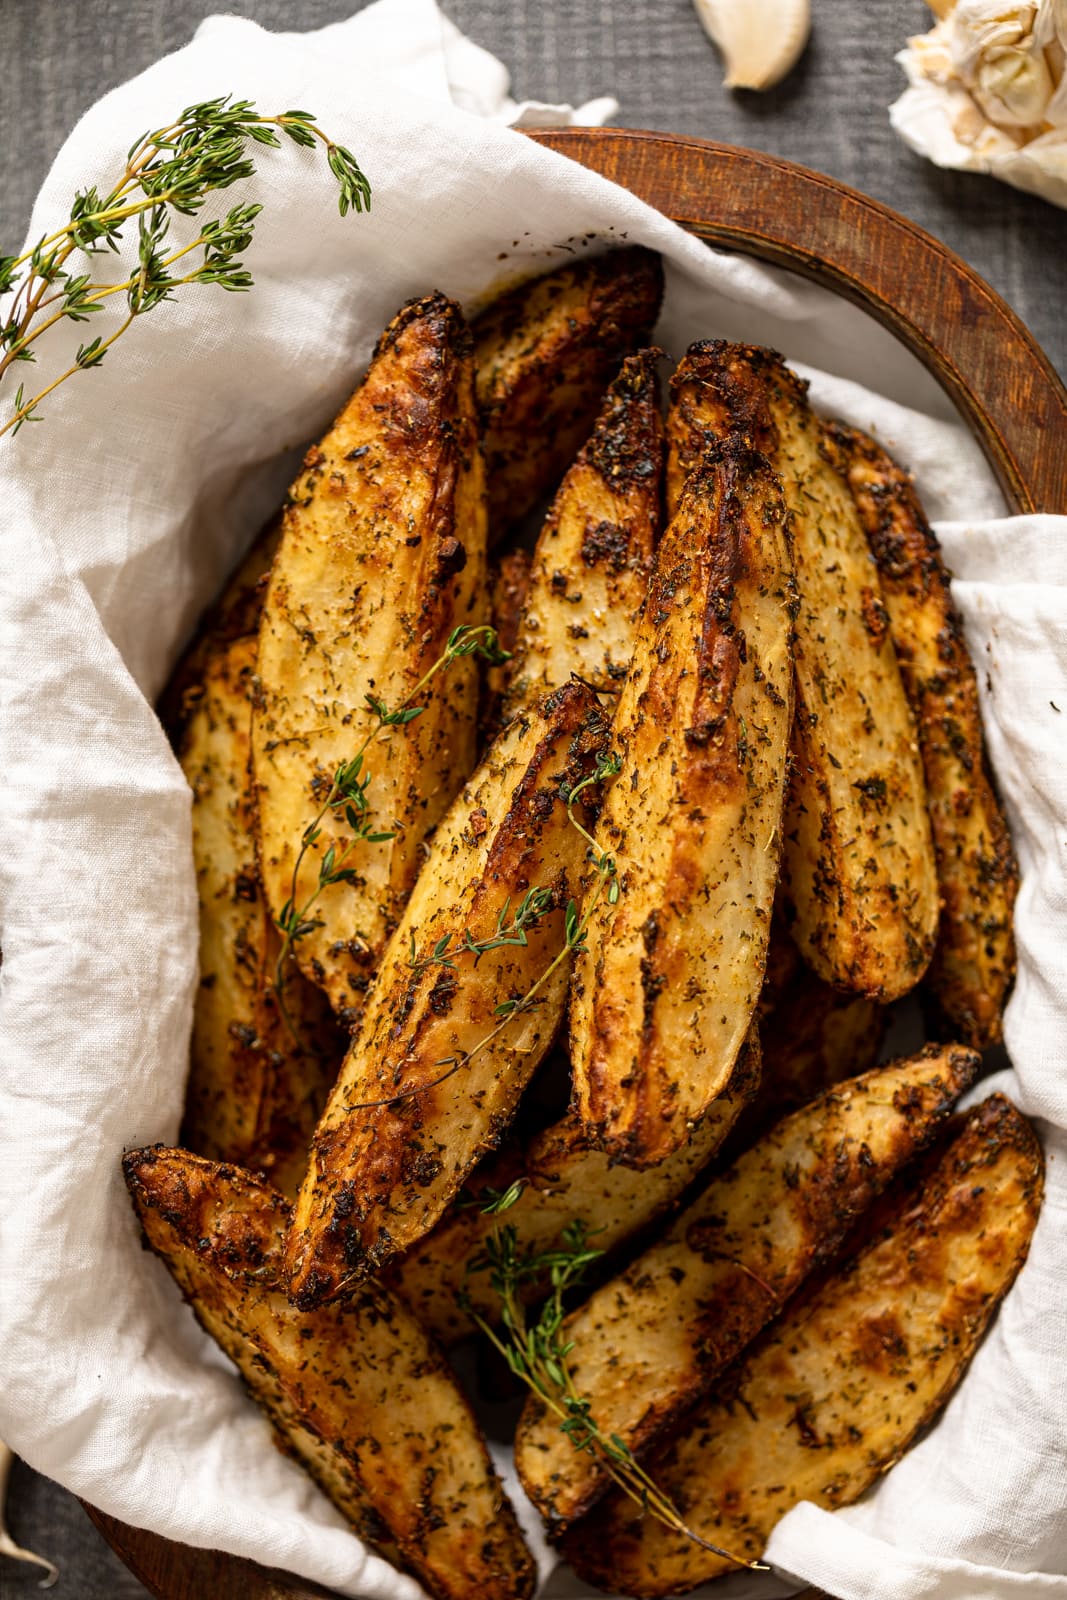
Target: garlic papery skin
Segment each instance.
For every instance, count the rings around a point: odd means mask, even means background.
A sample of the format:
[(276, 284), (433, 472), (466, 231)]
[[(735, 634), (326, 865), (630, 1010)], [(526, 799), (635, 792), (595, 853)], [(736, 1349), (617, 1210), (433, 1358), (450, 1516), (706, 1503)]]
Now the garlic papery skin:
[(47, 1559), (17, 1545), (8, 1530), (6, 1523), (6, 1505), (7, 1489), (13, 1458), (11, 1450), (0, 1440), (0, 1556), (35, 1565), (45, 1570), (46, 1575), (36, 1587), (44, 1589), (51, 1588), (59, 1578), (58, 1569)]
[(786, 76), (800, 58), (811, 32), (810, 0), (694, 0), (695, 8), (704, 29), (721, 54), (726, 69), (725, 86), (732, 89), (765, 90)]
[(1027, 49), (1006, 47), (987, 51), (979, 62), (972, 91), (976, 102), (991, 122), (1001, 127), (1038, 128), (1044, 119), (1054, 86), (1043, 52), (1034, 47)]

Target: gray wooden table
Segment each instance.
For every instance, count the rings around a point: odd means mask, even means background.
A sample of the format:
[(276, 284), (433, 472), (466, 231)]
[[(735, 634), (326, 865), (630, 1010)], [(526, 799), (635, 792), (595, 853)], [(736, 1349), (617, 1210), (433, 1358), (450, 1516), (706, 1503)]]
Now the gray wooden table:
[[(1067, 371), (1067, 213), (978, 177), (938, 171), (909, 152), (893, 134), (885, 111), (904, 83), (893, 57), (908, 34), (929, 27), (930, 15), (922, 0), (814, 0), (816, 27), (812, 48), (787, 82), (766, 96), (732, 95), (722, 89), (720, 67), (688, 0), (447, 0), (446, 9), (463, 30), (509, 63), (515, 95), (578, 102), (610, 90), (621, 100), (620, 123), (720, 139), (780, 154), (832, 175), (885, 201), (948, 243), (985, 276), (1030, 326), (1064, 377)], [(249, 16), (268, 27), (312, 29), (361, 8), (352, 0), (170, 0), (0, 0), (0, 149), (5, 153), (0, 198), (0, 253), (20, 246), (32, 200), (60, 142), (85, 108), (103, 92), (187, 41), (199, 19), (222, 8)], [(71, 1498), (19, 1465), (12, 1484), (11, 1519), (21, 1541), (50, 1555), (62, 1569), (58, 1593), (82, 1600), (121, 1600), (147, 1592), (112, 1557)], [(0, 1558), (0, 1600), (31, 1593), (33, 1573)]]

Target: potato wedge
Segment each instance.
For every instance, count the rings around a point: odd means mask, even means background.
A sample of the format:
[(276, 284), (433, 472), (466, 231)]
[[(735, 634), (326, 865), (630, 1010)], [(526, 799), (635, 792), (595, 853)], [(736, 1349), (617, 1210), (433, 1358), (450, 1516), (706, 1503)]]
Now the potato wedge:
[(477, 1425), (448, 1365), (405, 1306), (379, 1286), (311, 1315), (296, 1314), (281, 1289), (281, 1253), (289, 1210), (281, 1196), (247, 1172), (202, 1160), (184, 1151), (156, 1147), (127, 1153), (123, 1163), (126, 1181), (149, 1243), (169, 1267), (199, 1318), (236, 1362), (256, 1398), (265, 1400), (302, 1456), (300, 1428), (309, 1431), (321, 1469), (314, 1474), (329, 1494), (335, 1475), (342, 1487), (342, 1509), (348, 1514), (352, 1496), (369, 1504), (408, 1567), (430, 1592), (444, 1600), (467, 1600), (472, 1593), (508, 1600), (532, 1594), (535, 1571), (512, 1508), (503, 1493)]
[(622, 357), (646, 343), (659, 314), (663, 288), (662, 263), (657, 255), (641, 247), (626, 247), (583, 260), (521, 283), (491, 302), (473, 322), (478, 404), (484, 427), (491, 537), (494, 542), (535, 507), (539, 500), (554, 488), (592, 430), (604, 392)]
[(647, 348), (627, 358), (609, 388), (594, 429), (559, 488), (538, 539), (513, 654), (505, 715), (510, 715), (566, 682), (573, 672), (597, 687), (616, 692), (627, 675), (633, 651), (636, 619), (647, 592), (655, 548), (661, 529), (663, 435), (657, 367), (663, 352)]
[(775, 886), (792, 696), (792, 576), (779, 483), (763, 458), (745, 449), (725, 449), (692, 475), (661, 546), (612, 732), (624, 760), (597, 824), (596, 843), (617, 858), (621, 891), (616, 904), (601, 901), (576, 962), (570, 1025), (575, 1109), (592, 1142), (613, 1159), (635, 1167), (650, 1167), (679, 1149), (726, 1083), (760, 995)]
[(249, 692), (255, 669), (256, 641), (253, 635), (219, 646), (204, 658), (200, 690), (178, 754), (193, 793), (193, 850), (200, 908), (200, 979), (195, 1006), (183, 1137), (200, 1155), (263, 1170), (277, 1189), (293, 1198), (306, 1168), (306, 1150), (343, 1053), (343, 1041), (324, 995), (297, 972), (291, 976), (288, 1004), (301, 1044), (290, 1038), (274, 1002), (274, 975), (281, 941), (262, 900), (254, 858), (253, 811), (249, 765), (251, 706)]
[[(833, 1254), (857, 1216), (934, 1134), (977, 1071), (978, 1055), (960, 1047), (929, 1048), (911, 1060), (881, 1067), (828, 1093), (791, 1115), (710, 1182), (703, 1192), (628, 1269), (591, 1296), (565, 1323), (565, 1337), (574, 1343), (568, 1361), (576, 1391), (586, 1399), (602, 1433), (621, 1437), (635, 1454), (643, 1454), (663, 1431), (683, 1414), (780, 1308), (811, 1270)], [(514, 1448), (522, 1486), (545, 1517), (567, 1525), (589, 1508), (608, 1484), (599, 1458), (575, 1451), (547, 1409), (532, 1397), (523, 1411)]]
[(886, 1002), (917, 984), (931, 959), (939, 911), (937, 880), (915, 724), (902, 687), (877, 576), (851, 494), (822, 452), (822, 429), (806, 400), (806, 386), (772, 351), (711, 340), (692, 346), (674, 376), (668, 426), (668, 498), (678, 493), (686, 472), (712, 439), (738, 435), (765, 452), (781, 476), (791, 525), (800, 603), (796, 633), (797, 708), (793, 740), (794, 768), (785, 823), (784, 878), (794, 919), (793, 933), (807, 962), (826, 982)]
[(269, 570), (281, 537), (282, 520), (280, 514), (267, 523), (229, 579), (220, 597), (205, 613), (193, 638), (174, 671), (159, 700), (157, 709), (174, 747), (178, 748), (190, 718), (196, 710), (203, 692), (203, 682), (210, 662), (228, 644), (244, 636), (255, 635), (259, 625)]
[[(510, 655), (514, 651), (529, 583), (532, 560), (530, 551), (520, 548), (506, 553), (497, 560), (490, 561), (488, 577), (491, 624), (495, 630), (500, 649)], [(489, 666), (483, 676), (479, 721), (483, 739), (492, 739), (500, 729), (504, 696), (512, 674), (512, 659)]]
[[(523, 1155), (510, 1154), (472, 1188), (471, 1203), (450, 1212), (396, 1267), (391, 1283), (403, 1294), (426, 1328), (446, 1343), (476, 1332), (477, 1325), (458, 1297), (465, 1293), (472, 1309), (492, 1324), (499, 1319), (499, 1299), (483, 1272), (468, 1273), (468, 1266), (480, 1253), (489, 1234), (502, 1222), (515, 1228), (519, 1249), (539, 1252), (552, 1248), (568, 1225), (580, 1219), (588, 1225), (591, 1245), (609, 1256), (674, 1205), (712, 1159), (755, 1092), (760, 1070), (759, 1034), (754, 1024), (728, 1083), (684, 1147), (647, 1173), (612, 1164), (602, 1152), (591, 1148), (573, 1113), (531, 1140)], [(495, 1194), (520, 1177), (526, 1183), (521, 1196), (502, 1217), (483, 1213), (478, 1202), (489, 1184)], [(531, 1302), (548, 1286), (526, 1285)]]
[[(352, 759), (375, 724), (364, 698), (371, 693), (393, 710), (403, 707), (458, 625), (482, 622), (485, 534), (483, 478), (475, 418), (469, 333), (456, 306), (437, 293), (406, 305), (383, 334), (365, 379), (320, 445), (312, 448), (291, 495), (265, 601), (261, 626), (253, 738), (261, 876), (272, 915), (280, 922), (289, 900), (302, 907), (314, 891), (328, 850), (340, 857), (353, 832), (343, 817), (329, 812), (293, 883), (302, 836), (322, 807), (338, 767)], [(314, 903), (316, 925), (294, 945), (299, 968), (325, 989), (340, 1018), (351, 1022), (361, 1011), (366, 984), (415, 879), (425, 838), (444, 814), (475, 762), (477, 663), (465, 657), (418, 695), (421, 716), (376, 741), (367, 754), (369, 814), (391, 840), (361, 845), (346, 862), (356, 879), (332, 884)]]
[[(803, 1499), (832, 1510), (851, 1503), (898, 1460), (955, 1389), (994, 1311), (1025, 1260), (1041, 1201), (1044, 1163), (1033, 1130), (1010, 1103), (997, 1094), (972, 1110), (917, 1194), (911, 1182), (902, 1185), (878, 1231), (853, 1260), (801, 1295), (685, 1423), (678, 1437), (646, 1466), (697, 1535), (744, 1558), (759, 1558), (777, 1521)], [(614, 1593), (646, 1597), (677, 1595), (731, 1570), (731, 1564), (646, 1517), (615, 1493), (566, 1539), (563, 1550), (583, 1578)]]
[(1016, 970), (1012, 917), (1019, 876), (1007, 824), (994, 790), (982, 734), (976, 677), (950, 591), (950, 577), (909, 476), (869, 436), (837, 424), (827, 427), (829, 453), (851, 488), (878, 570), (903, 684), (915, 715), (926, 780), (941, 899), (940, 925), (927, 982), (949, 1031), (980, 1049), (1001, 1040), (1003, 1009)]
[[(570, 821), (561, 793), (592, 774), (609, 732), (594, 692), (574, 680), (505, 730), (438, 830), (428, 860), (386, 953), (365, 1013), (313, 1141), (309, 1171), (297, 1203), (288, 1256), (296, 1304), (312, 1307), (373, 1272), (431, 1229), (482, 1155), (497, 1146), (515, 1111), (522, 1090), (554, 1038), (565, 1004), (570, 956), (551, 968), (564, 945), (565, 906), (576, 888), (586, 844)], [(549, 892), (545, 909), (525, 930), (476, 957), (465, 948), (467, 932), (476, 942), (493, 941), (535, 889)], [(502, 1019), (497, 1008), (520, 1000), (542, 979), (536, 1003)]]
[(762, 1110), (769, 1121), (794, 1110), (845, 1079), (861, 1075), (875, 1066), (888, 1027), (888, 1011), (863, 996), (836, 992), (808, 969), (801, 968), (762, 1024), (766, 1065), (765, 1080), (752, 1108)]

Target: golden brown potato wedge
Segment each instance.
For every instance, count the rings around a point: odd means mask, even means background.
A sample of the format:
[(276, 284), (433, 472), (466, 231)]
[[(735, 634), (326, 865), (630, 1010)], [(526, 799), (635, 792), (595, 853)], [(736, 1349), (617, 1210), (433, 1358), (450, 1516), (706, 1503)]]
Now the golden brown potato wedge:
[(494, 541), (529, 512), (557, 483), (591, 432), (602, 397), (623, 356), (647, 342), (659, 313), (664, 282), (660, 257), (640, 247), (627, 247), (589, 258), (523, 282), (493, 301), (473, 322), (478, 404), (484, 427), (491, 533)]
[[(592, 1247), (609, 1255), (671, 1208), (713, 1158), (757, 1088), (760, 1068), (759, 1035), (754, 1024), (726, 1087), (681, 1150), (651, 1170), (640, 1172), (611, 1163), (604, 1153), (591, 1148), (573, 1113), (531, 1140), (523, 1155), (511, 1152), (474, 1186), (469, 1203), (451, 1211), (397, 1266), (391, 1283), (404, 1294), (425, 1327), (448, 1343), (476, 1331), (477, 1324), (459, 1297), (466, 1295), (471, 1309), (492, 1324), (500, 1317), (499, 1299), (485, 1272), (467, 1272), (493, 1230), (503, 1222), (515, 1230), (518, 1249), (540, 1252), (554, 1248), (565, 1227), (579, 1220), (586, 1222)], [(525, 1186), (519, 1198), (502, 1216), (487, 1214), (479, 1206), (520, 1178)], [(548, 1285), (529, 1281), (522, 1286), (529, 1301), (535, 1301)]]
[(241, 562), (229, 578), (221, 596), (206, 612), (191, 642), (159, 699), (159, 715), (176, 749), (180, 743), (189, 719), (196, 709), (203, 692), (203, 682), (210, 661), (228, 644), (239, 638), (255, 634), (259, 626), (268, 573), (281, 536), (282, 519), (278, 514), (264, 527)]
[(869, 1071), (877, 1061), (888, 1023), (888, 1010), (862, 996), (835, 991), (808, 969), (801, 967), (762, 1024), (765, 1047), (765, 1077), (752, 1108), (769, 1121), (799, 1107), (836, 1084)]
[(807, 962), (830, 984), (881, 1000), (896, 998), (920, 980), (932, 954), (939, 910), (937, 880), (915, 724), (901, 682), (877, 575), (850, 491), (822, 453), (822, 427), (807, 404), (806, 386), (772, 351), (711, 340), (691, 347), (674, 376), (668, 426), (668, 500), (711, 439), (738, 435), (766, 453), (782, 479), (790, 519), (800, 603), (796, 634), (797, 707), (793, 741), (794, 769), (785, 823), (784, 878), (795, 920), (792, 931)]
[[(930, 1048), (911, 1060), (881, 1067), (828, 1093), (792, 1114), (709, 1183), (702, 1193), (624, 1273), (595, 1292), (564, 1324), (564, 1338), (574, 1343), (568, 1361), (576, 1392), (586, 1399), (602, 1434), (618, 1436), (639, 1456), (698, 1399), (811, 1272), (836, 1251), (856, 1217), (933, 1136), (978, 1068), (977, 1054), (960, 1047)], [(568, 1524), (590, 1507), (608, 1485), (600, 1458), (575, 1451), (549, 1410), (532, 1397), (524, 1410), (515, 1442), (516, 1466), (526, 1492), (547, 1519)]]
[(606, 798), (596, 833), (597, 844), (618, 860), (620, 893), (616, 904), (601, 900), (576, 963), (570, 1024), (575, 1108), (593, 1143), (627, 1166), (652, 1166), (680, 1148), (726, 1083), (760, 996), (776, 877), (792, 692), (792, 577), (779, 483), (763, 458), (743, 448), (722, 450), (691, 476), (663, 539), (612, 732), (624, 763)]
[[(287, 904), (306, 905), (331, 849), (337, 866), (354, 831), (343, 815), (329, 811), (293, 882), (303, 834), (323, 807), (337, 769), (354, 758), (376, 721), (365, 700), (369, 693), (394, 711), (405, 705), (458, 626), (483, 621), (485, 522), (482, 467), (475, 420), (470, 336), (457, 307), (438, 293), (406, 305), (383, 334), (365, 379), (320, 445), (312, 448), (290, 497), (261, 622), (253, 739), (261, 876), (273, 918), (283, 922)], [(362, 1007), (366, 983), (415, 879), (424, 840), (447, 809), (475, 762), (477, 663), (464, 657), (417, 695), (421, 716), (374, 742), (365, 758), (369, 815), (390, 840), (358, 844), (344, 864), (356, 877), (330, 885), (314, 903), (314, 926), (294, 946), (300, 969), (326, 990), (338, 1015), (352, 1021)]]
[[(1041, 1201), (1044, 1174), (1040, 1148), (1026, 1120), (1000, 1095), (973, 1110), (917, 1193), (911, 1183), (902, 1185), (877, 1232), (856, 1257), (797, 1300), (685, 1423), (677, 1439), (647, 1462), (648, 1470), (695, 1534), (743, 1558), (759, 1558), (776, 1523), (801, 1499), (831, 1509), (850, 1504), (906, 1451), (918, 1432), (937, 1415), (962, 1376), (990, 1319), (1025, 1260)], [(615, 1493), (565, 1539), (564, 1552), (584, 1579), (612, 1592), (643, 1597), (677, 1595), (731, 1570), (731, 1564), (649, 1518)]]
[[(497, 560), (490, 560), (488, 577), (491, 625), (495, 629), (500, 650), (510, 655), (514, 651), (529, 583), (532, 560), (530, 552), (520, 548), (506, 553)], [(512, 659), (491, 665), (484, 672), (479, 720), (483, 738), (490, 739), (499, 731), (504, 697), (512, 673)]]
[[(310, 1167), (296, 1207), (289, 1256), (295, 1302), (309, 1308), (373, 1272), (432, 1228), (481, 1156), (500, 1143), (523, 1089), (554, 1038), (565, 1004), (570, 955), (552, 965), (564, 946), (565, 907), (576, 888), (586, 841), (571, 823), (561, 794), (592, 775), (609, 730), (593, 691), (574, 680), (506, 728), (438, 830), (427, 861), (379, 971), (368, 1005), (312, 1145)], [(531, 892), (546, 896), (539, 915), (508, 937)], [(542, 979), (535, 1003), (502, 1017), (498, 1008), (520, 1001)], [(494, 946), (481, 954), (471, 953), (467, 936)]]
[(949, 575), (910, 478), (871, 438), (853, 429), (834, 424), (827, 429), (829, 454), (850, 485), (876, 562), (904, 687), (915, 715), (926, 780), (942, 904), (938, 938), (927, 981), (949, 1030), (980, 1049), (1001, 1039), (1003, 1008), (1016, 970), (1012, 918), (1019, 877), (1007, 824), (994, 790), (983, 741), (975, 672), (951, 596)]
[(285, 1195), (294, 1197), (306, 1166), (306, 1150), (343, 1053), (343, 1042), (324, 996), (298, 972), (291, 975), (287, 1005), (300, 1043), (291, 1038), (274, 1003), (274, 976), (281, 941), (262, 900), (255, 863), (250, 773), (250, 687), (255, 671), (256, 641), (254, 635), (219, 645), (204, 656), (197, 699), (182, 740), (179, 759), (193, 792), (193, 848), (200, 908), (200, 980), (195, 1004), (184, 1138), (199, 1154), (263, 1170)]
[(593, 432), (564, 478), (538, 539), (513, 655), (505, 714), (510, 715), (566, 682), (573, 671), (597, 688), (617, 692), (630, 667), (637, 615), (646, 595), (661, 518), (663, 435), (657, 368), (663, 352), (647, 349), (627, 358), (609, 388)]
[(434, 1597), (465, 1600), (474, 1592), (507, 1600), (533, 1593), (534, 1566), (466, 1400), (442, 1356), (402, 1303), (379, 1286), (355, 1294), (342, 1304), (304, 1316), (293, 1311), (282, 1290), (281, 1252), (289, 1211), (282, 1197), (250, 1174), (157, 1146), (129, 1153), (123, 1160), (126, 1181), (150, 1245), (164, 1259), (196, 1313), (238, 1364), (255, 1396), (280, 1394), (293, 1444), (303, 1426), (319, 1444), (318, 1456), (374, 1510), (405, 1563)]

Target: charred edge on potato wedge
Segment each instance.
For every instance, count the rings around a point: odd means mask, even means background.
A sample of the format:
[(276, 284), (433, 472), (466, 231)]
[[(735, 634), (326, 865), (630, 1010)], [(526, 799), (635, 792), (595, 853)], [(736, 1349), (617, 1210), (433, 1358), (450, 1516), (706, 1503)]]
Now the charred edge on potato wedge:
[[(501, 1022), (496, 1009), (504, 1001), (520, 999), (545, 974), (564, 943), (565, 906), (576, 890), (586, 843), (568, 820), (564, 795), (592, 772), (607, 743), (608, 725), (594, 693), (574, 680), (505, 730), (434, 836), (430, 855), (381, 966), (367, 1009), (313, 1141), (309, 1171), (297, 1203), (289, 1252), (294, 1300), (303, 1307), (320, 1303), (409, 1247), (432, 1228), (481, 1156), (498, 1146), (514, 1114), (521, 1092), (555, 1037), (565, 1002), (569, 962), (562, 962), (538, 994), (538, 1005)], [(457, 946), (466, 928), (479, 940), (491, 935), (506, 901), (513, 910), (535, 885), (552, 890), (552, 905), (521, 946), (498, 947), (477, 961), (460, 953), (450, 968), (434, 962), (431, 954), (445, 934)], [(425, 967), (411, 966), (412, 940), (418, 961), (431, 957)]]
[(508, 1600), (532, 1593), (535, 1569), (467, 1402), (443, 1358), (404, 1306), (380, 1287), (358, 1293), (343, 1304), (304, 1316), (294, 1312), (281, 1289), (281, 1249), (289, 1211), (282, 1197), (248, 1173), (202, 1160), (184, 1151), (157, 1147), (128, 1153), (123, 1163), (126, 1180), (149, 1244), (167, 1264), (201, 1321), (238, 1365), (248, 1384), (318, 1481), (364, 1536), (384, 1528), (406, 1566), (439, 1600), (464, 1600), (472, 1593)]
[[(879, 1218), (879, 1229), (855, 1258), (803, 1293), (683, 1425), (678, 1437), (649, 1461), (647, 1469), (697, 1535), (746, 1557), (759, 1558), (777, 1521), (802, 1499), (831, 1510), (854, 1502), (869, 1485), (898, 1461), (955, 1390), (992, 1315), (1025, 1261), (1041, 1200), (1044, 1173), (1040, 1148), (1026, 1120), (1002, 1096), (994, 1096), (972, 1111), (918, 1191), (908, 1180)], [(731, 1569), (720, 1559), (666, 1529), (615, 1494), (565, 1539), (563, 1552), (584, 1579), (613, 1592), (643, 1597), (681, 1594)]]
[(1001, 1040), (1004, 1005), (1016, 971), (1012, 916), (1019, 878), (1007, 824), (995, 793), (983, 739), (976, 677), (940, 550), (909, 477), (872, 439), (856, 430), (831, 424), (826, 433), (829, 455), (850, 486), (876, 562), (904, 687), (915, 715), (926, 780), (941, 899), (938, 939), (926, 981), (941, 1014), (940, 1027), (980, 1048)]
[(248, 693), (255, 666), (256, 639), (239, 638), (204, 656), (200, 694), (181, 741), (180, 762), (192, 789), (193, 852), (200, 912), (199, 981), (195, 1004), (183, 1136), (190, 1147), (205, 1156), (263, 1170), (275, 1186), (292, 1199), (304, 1174), (307, 1148), (344, 1050), (325, 997), (296, 971), (290, 976), (288, 1006), (303, 1044), (295, 1045), (278, 1014), (273, 986), (280, 939), (263, 902), (254, 858), (253, 811), (249, 766), (251, 704)]
[(590, 922), (588, 942), (577, 959), (570, 1016), (575, 1108), (593, 1143), (627, 1166), (651, 1166), (680, 1148), (726, 1082), (754, 1012), (762, 981), (776, 877), (792, 693), (792, 574), (779, 483), (764, 459), (742, 447), (713, 452), (690, 479), (660, 549), (612, 733), (623, 760), (598, 822), (596, 843), (618, 860), (620, 893), (616, 905), (602, 900)]
[[(335, 771), (354, 756), (375, 723), (365, 699), (370, 693), (396, 711), (444, 650), (454, 627), (483, 621), (485, 522), (482, 466), (475, 419), (470, 335), (457, 307), (438, 293), (405, 306), (383, 334), (363, 382), (322, 442), (310, 450), (291, 495), (264, 605), (252, 726), (261, 876), (273, 916), (282, 918), (303, 834), (329, 795)], [(420, 693), (421, 716), (375, 740), (365, 757), (370, 815), (392, 839), (360, 845), (346, 861), (357, 877), (327, 887), (314, 906), (320, 923), (295, 942), (294, 957), (307, 976), (326, 990), (337, 1014), (352, 1023), (361, 1011), (366, 985), (415, 879), (424, 840), (444, 813), (475, 763), (477, 663), (464, 657)], [(331, 813), (321, 823), (321, 838), (306, 852), (294, 899), (301, 907), (316, 887), (325, 851), (342, 852), (350, 837), (347, 821)]]
[(648, 348), (626, 359), (609, 389), (592, 435), (563, 479), (537, 541), (513, 657), (504, 715), (510, 715), (565, 682), (572, 672), (598, 688), (617, 692), (630, 667), (637, 616), (645, 597), (661, 523), (663, 436), (657, 368), (662, 352)]
[(781, 477), (791, 528), (800, 604), (796, 624), (796, 713), (792, 743), (794, 762), (785, 819), (784, 880), (797, 941), (807, 962), (830, 984), (883, 1001), (897, 997), (920, 981), (933, 951), (939, 911), (937, 879), (915, 723), (901, 683), (878, 578), (849, 488), (823, 455), (823, 428), (807, 403), (806, 386), (773, 351), (711, 340), (691, 346), (674, 377), (668, 423), (668, 495), (677, 494), (685, 471), (712, 439), (743, 438), (766, 453)]
[[(892, 1178), (930, 1141), (977, 1070), (978, 1055), (961, 1047), (930, 1047), (911, 1060), (879, 1068), (830, 1092), (788, 1117), (727, 1169), (715, 1174), (703, 1192), (623, 1274), (594, 1293), (564, 1324), (564, 1338), (573, 1343), (568, 1363), (576, 1391), (587, 1401), (602, 1433), (620, 1438), (639, 1456), (698, 1399), (811, 1272), (839, 1248), (850, 1226)], [(600, 1459), (574, 1450), (547, 1409), (532, 1397), (523, 1411), (514, 1448), (522, 1486), (546, 1519), (565, 1525), (587, 1511), (608, 1485)]]
[(490, 561), (488, 576), (491, 624), (495, 630), (500, 649), (512, 658), (487, 667), (483, 675), (479, 707), (479, 724), (483, 745), (492, 740), (500, 730), (503, 719), (503, 704), (513, 670), (513, 656), (530, 579), (532, 557), (530, 552), (520, 548), (503, 554), (499, 559)]
[(622, 357), (646, 343), (659, 313), (663, 287), (662, 263), (657, 255), (640, 247), (627, 247), (581, 261), (521, 283), (496, 299), (473, 321), (478, 403), (484, 429), (491, 537), (495, 541), (525, 516), (558, 482), (591, 432), (604, 392)]
[[(755, 1092), (760, 1070), (759, 1035), (754, 1024), (726, 1087), (681, 1150), (654, 1168), (640, 1172), (611, 1163), (603, 1153), (591, 1148), (573, 1113), (531, 1140), (521, 1155), (513, 1151), (481, 1174), (462, 1208), (454, 1210), (397, 1265), (390, 1281), (405, 1297), (428, 1329), (447, 1343), (477, 1331), (472, 1311), (493, 1325), (500, 1320), (500, 1302), (485, 1272), (468, 1273), (468, 1264), (482, 1252), (487, 1237), (503, 1222), (515, 1229), (519, 1249), (543, 1251), (555, 1247), (564, 1228), (580, 1219), (586, 1224), (592, 1245), (610, 1260), (619, 1248), (672, 1208), (712, 1159)], [(479, 1209), (478, 1194), (487, 1184), (499, 1192), (521, 1176), (527, 1186), (503, 1219)], [(532, 1303), (547, 1293), (548, 1281), (524, 1283), (524, 1298)], [(456, 1302), (461, 1292), (467, 1296), (470, 1309)]]

